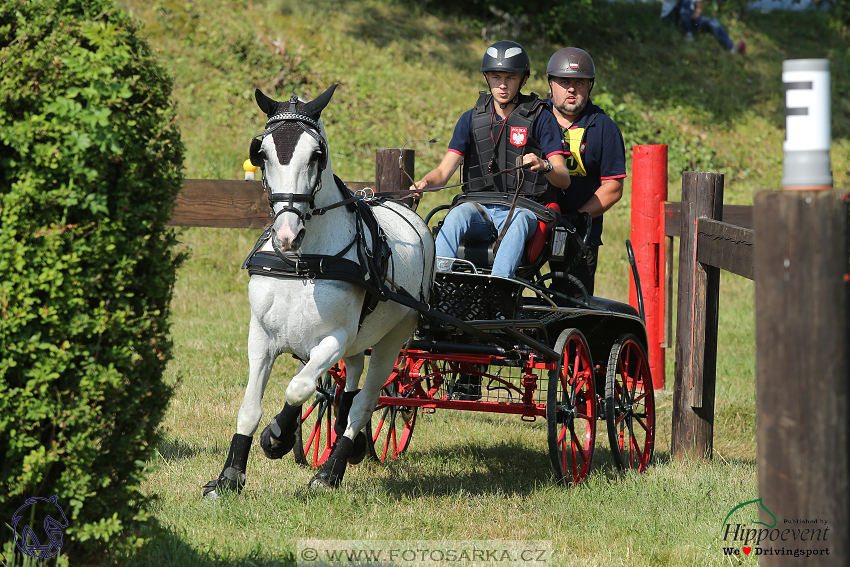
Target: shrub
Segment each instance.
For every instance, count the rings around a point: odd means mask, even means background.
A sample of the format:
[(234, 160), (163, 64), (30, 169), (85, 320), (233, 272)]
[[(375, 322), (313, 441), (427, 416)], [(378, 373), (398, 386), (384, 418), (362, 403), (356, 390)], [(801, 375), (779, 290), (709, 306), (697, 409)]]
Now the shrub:
[(105, 0), (5, 0), (0, 6), (0, 274), (0, 493), (0, 523), (5, 543), (13, 539), (8, 522), (28, 497), (57, 497), (69, 521), (63, 552), (89, 555), (118, 540), (124, 545), (137, 540), (124, 538), (143, 522), (149, 498), (140, 492), (145, 462), (155, 449), (170, 390), (161, 377), (172, 352), (167, 317), (179, 256), (173, 251), (174, 232), (165, 227), (181, 184), (183, 151), (170, 98), (171, 79), (153, 57), (130, 17)]

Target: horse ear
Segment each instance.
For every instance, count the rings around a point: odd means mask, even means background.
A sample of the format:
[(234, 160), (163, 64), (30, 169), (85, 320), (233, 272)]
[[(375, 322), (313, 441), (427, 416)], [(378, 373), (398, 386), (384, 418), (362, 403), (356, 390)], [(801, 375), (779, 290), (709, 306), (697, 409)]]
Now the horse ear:
[(260, 89), (255, 89), (255, 98), (260, 109), (268, 115), (266, 116), (272, 116), (279, 104), (279, 102), (275, 101), (260, 91)]
[(323, 110), (330, 101), (338, 84), (335, 84), (330, 87), (322, 94), (312, 101), (306, 104), (304, 108), (304, 113), (314, 119), (318, 120)]

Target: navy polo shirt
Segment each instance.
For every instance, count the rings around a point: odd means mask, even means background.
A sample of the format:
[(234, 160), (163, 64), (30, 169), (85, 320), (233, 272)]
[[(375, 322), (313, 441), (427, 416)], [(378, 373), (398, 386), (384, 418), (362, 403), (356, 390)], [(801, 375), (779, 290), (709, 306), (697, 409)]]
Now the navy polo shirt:
[[(626, 178), (626, 164), (624, 140), (620, 129), (601, 108), (588, 101), (582, 116), (568, 128), (560, 129), (563, 148), (567, 155), (566, 160), (571, 179), (570, 186), (559, 195), (558, 202), (563, 214), (576, 211), (593, 196), (603, 180)], [(589, 242), (600, 246), (604, 215), (593, 219)], [(581, 159), (577, 159), (572, 154), (577, 152)], [(551, 106), (550, 98), (543, 101)]]

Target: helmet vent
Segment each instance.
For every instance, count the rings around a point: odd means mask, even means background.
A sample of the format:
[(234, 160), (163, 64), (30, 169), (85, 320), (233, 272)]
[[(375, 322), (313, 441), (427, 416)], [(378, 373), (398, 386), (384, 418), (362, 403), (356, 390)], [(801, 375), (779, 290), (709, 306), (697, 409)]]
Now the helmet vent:
[(520, 48), (516, 47), (509, 47), (505, 52), (504, 58), (507, 59), (513, 57), (522, 53), (524, 51)]

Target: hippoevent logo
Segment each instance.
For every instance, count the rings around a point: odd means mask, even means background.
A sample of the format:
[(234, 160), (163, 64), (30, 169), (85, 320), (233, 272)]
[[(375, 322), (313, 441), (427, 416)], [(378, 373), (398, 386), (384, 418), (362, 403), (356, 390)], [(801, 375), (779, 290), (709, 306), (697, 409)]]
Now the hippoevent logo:
[(63, 544), (63, 529), (68, 528), (68, 521), (62, 509), (57, 502), (57, 495), (50, 498), (30, 497), (13, 515), (11, 525), (15, 533), (15, 544), (20, 551), (28, 556), (39, 559), (47, 559), (57, 555)]
[[(829, 533), (830, 529), (826, 520), (805, 518), (785, 519), (779, 520), (764, 504), (761, 498), (739, 504), (728, 513), (721, 527), (720, 539), (723, 554), (729, 556), (757, 556), (780, 555), (798, 557), (809, 557), (817, 555), (829, 555)], [(742, 521), (740, 519), (759, 515), (761, 509), (771, 518), (770, 524), (756, 520)]]

